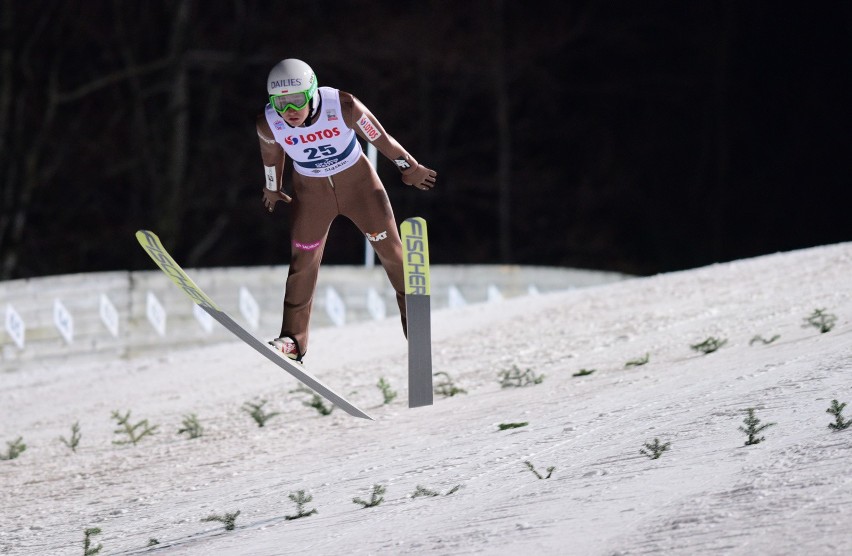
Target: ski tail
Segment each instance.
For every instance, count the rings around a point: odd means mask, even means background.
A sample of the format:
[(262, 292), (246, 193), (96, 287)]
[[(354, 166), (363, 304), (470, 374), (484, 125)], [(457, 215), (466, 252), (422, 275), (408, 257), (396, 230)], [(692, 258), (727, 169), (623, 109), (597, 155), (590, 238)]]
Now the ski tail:
[(408, 218), (400, 225), (403, 249), (407, 322), (407, 332), (409, 356), (409, 407), (419, 407), (433, 404), (432, 363), (431, 352), (431, 314), (430, 306), (431, 284), (429, 261), (428, 239), (426, 222), (422, 217)]

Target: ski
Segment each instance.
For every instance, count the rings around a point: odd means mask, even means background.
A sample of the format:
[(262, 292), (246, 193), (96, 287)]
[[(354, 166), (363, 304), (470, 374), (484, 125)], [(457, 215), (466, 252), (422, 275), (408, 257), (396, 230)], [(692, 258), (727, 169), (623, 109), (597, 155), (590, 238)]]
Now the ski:
[(347, 413), (355, 417), (373, 420), (369, 415), (338, 394), (304, 369), (301, 364), (292, 361), (274, 351), (271, 347), (255, 337), (236, 322), (216, 305), (189, 277), (167, 252), (157, 235), (150, 231), (141, 230), (136, 233), (136, 237), (140, 244), (164, 273), (209, 315), (233, 334), (269, 360), (320, 395)]
[(405, 219), (400, 227), (403, 251), (407, 321), (409, 393), (409, 407), (432, 405), (433, 397), (431, 344), (430, 289), (430, 279), (428, 241), (426, 221), (419, 217)]

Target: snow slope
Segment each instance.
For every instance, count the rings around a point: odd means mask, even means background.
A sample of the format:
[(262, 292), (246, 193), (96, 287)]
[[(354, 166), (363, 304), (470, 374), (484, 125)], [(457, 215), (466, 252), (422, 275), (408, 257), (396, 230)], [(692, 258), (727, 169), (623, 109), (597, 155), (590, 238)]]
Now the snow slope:
[[(313, 331), (309, 370), (373, 415), (375, 423), (352, 418), (338, 410), (326, 417), (302, 403), (310, 397), (294, 390), (298, 383), (238, 342), (132, 360), (33, 369), (0, 375), (0, 446), (22, 435), (29, 448), (17, 459), (0, 462), (0, 554), (81, 554), (85, 528), (99, 527), (103, 554), (764, 554), (852, 554), (848, 520), (852, 499), (852, 429), (835, 433), (828, 428), (831, 399), (852, 402), (852, 293), (852, 242), (595, 287), (434, 312), (433, 325), (435, 371), (447, 372), (467, 394), (437, 398), (432, 408), (407, 409), (405, 345), (396, 319)], [(132, 422), (146, 418), (161, 428), (136, 446), (114, 446), (112, 410), (132, 411)], [(498, 373), (514, 366), (546, 377), (539, 385), (501, 389)], [(750, 406), (768, 427), (763, 443), (744, 447), (745, 435), (738, 430)], [(261, 399), (281, 414), (259, 429), (241, 406)], [(838, 316), (836, 327), (823, 335), (802, 322), (819, 307)], [(317, 514), (291, 521), (297, 506), (287, 497), (300, 489), (312, 495)], [(188, 413), (197, 413), (206, 434), (195, 441), (175, 433)], [(58, 440), (78, 419), (83, 432), (76, 455)], [(639, 449), (655, 438), (672, 445), (657, 461), (639, 454)], [(728, 340), (719, 351), (704, 356), (689, 347), (710, 337)], [(363, 509), (352, 498), (369, 499), (374, 483), (387, 488), (381, 505)], [(202, 518), (240, 511), (233, 531)], [(400, 395), (386, 406), (376, 383), (384, 376)], [(419, 485), (442, 494), (435, 497), (411, 497)], [(781, 336), (769, 345), (749, 343), (756, 334), (767, 338)], [(499, 423), (529, 422), (525, 427), (499, 431)], [(626, 363), (649, 354), (647, 365), (625, 368)], [(550, 479), (537, 479), (525, 461), (542, 474), (555, 467)], [(581, 369), (596, 369), (590, 376), (573, 377)]]

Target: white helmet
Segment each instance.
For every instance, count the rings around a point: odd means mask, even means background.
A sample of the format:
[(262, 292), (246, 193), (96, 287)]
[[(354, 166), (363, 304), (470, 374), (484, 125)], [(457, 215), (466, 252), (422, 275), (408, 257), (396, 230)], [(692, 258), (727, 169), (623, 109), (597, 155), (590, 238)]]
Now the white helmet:
[(276, 111), (283, 114), (287, 109), (300, 110), (309, 104), (315, 95), (318, 85), (316, 76), (310, 66), (301, 60), (290, 58), (281, 61), (272, 68), (268, 76), (267, 85), (270, 103)]

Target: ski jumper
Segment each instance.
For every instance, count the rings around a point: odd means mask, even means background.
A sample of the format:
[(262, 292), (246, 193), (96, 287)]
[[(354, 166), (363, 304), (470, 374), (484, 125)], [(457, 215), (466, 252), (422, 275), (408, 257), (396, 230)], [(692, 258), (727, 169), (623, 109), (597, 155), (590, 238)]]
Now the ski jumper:
[[(361, 131), (361, 136), (372, 142), (386, 134), (372, 114), (355, 98), (332, 87), (319, 87), (320, 98), (317, 113), (300, 127), (291, 127), (268, 103), (258, 122), (258, 132), (268, 180), (270, 164), (276, 164), (283, 171), (283, 157), (275, 158), (278, 145), (293, 162), (293, 172), (282, 180), (291, 187), (291, 259), (286, 284), (280, 337), (291, 336), (302, 356), (307, 350), (309, 322), (321, 259), (332, 221), (340, 215), (349, 218), (370, 241), (395, 291), (404, 333), (406, 329), (406, 314), (401, 240), (388, 196), (376, 172), (364, 154), (354, 128), (346, 124), (346, 118)], [(377, 146), (386, 155), (406, 154), (397, 143), (388, 137), (394, 144)], [(346, 106), (341, 104), (341, 93), (348, 101)]]

